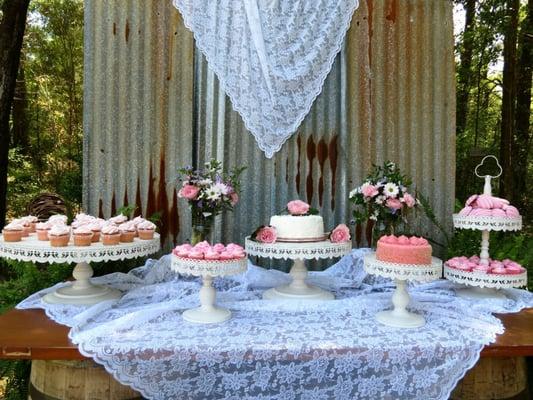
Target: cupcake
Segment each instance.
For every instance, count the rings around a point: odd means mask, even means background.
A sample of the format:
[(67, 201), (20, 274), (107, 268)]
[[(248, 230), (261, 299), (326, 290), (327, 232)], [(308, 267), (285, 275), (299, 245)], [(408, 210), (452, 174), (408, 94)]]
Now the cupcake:
[(17, 220), (23, 227), (23, 232), (22, 236), (24, 237), (28, 237), (31, 232), (32, 226), (32, 224), (27, 220), (23, 218)]
[(29, 222), (30, 226), (30, 233), (32, 233), (36, 232), (36, 226), (39, 221), (37, 217), (32, 215), (29, 215), (22, 218), (28, 222)]
[(48, 237), (48, 233), (51, 228), (51, 224), (48, 222), (40, 222), (42, 223), (37, 223), (36, 226), (37, 239), (41, 241), (45, 241), (49, 240)]
[(118, 225), (125, 223), (128, 219), (125, 215), (121, 214), (118, 215), (109, 219), (108, 221)]
[(91, 223), (85, 226), (91, 230), (93, 234), (92, 238), (92, 242), (99, 242), (101, 234), (101, 229), (102, 227), (101, 223), (96, 220), (95, 220)]
[(73, 231), (74, 245), (77, 246), (90, 246), (92, 241), (93, 233), (91, 229), (86, 225), (84, 225), (77, 228)]
[(102, 227), (101, 232), (102, 241), (104, 245), (118, 245), (120, 241), (121, 234), (120, 231), (116, 225), (112, 224), (105, 225), (107, 226)]
[(50, 245), (53, 247), (63, 247), (67, 246), (71, 235), (71, 231), (69, 227), (65, 225), (58, 224), (52, 226), (48, 233), (48, 237), (50, 241)]
[(145, 240), (149, 240), (153, 239), (156, 227), (156, 225), (149, 221), (145, 221), (138, 224), (137, 227), (137, 231), (139, 238)]
[(2, 232), (3, 236), (3, 240), (6, 242), (17, 242), (21, 241), (24, 231), (24, 227), (19, 220), (14, 220), (9, 224), (4, 227)]
[(136, 235), (137, 230), (134, 225), (130, 222), (126, 222), (119, 225), (118, 228), (120, 232), (120, 240), (121, 242), (128, 243), (133, 242)]
[(49, 217), (48, 222), (50, 222), (52, 226), (53, 225), (57, 225), (57, 224), (61, 225), (66, 225), (68, 220), (68, 217), (65, 215), (57, 214)]

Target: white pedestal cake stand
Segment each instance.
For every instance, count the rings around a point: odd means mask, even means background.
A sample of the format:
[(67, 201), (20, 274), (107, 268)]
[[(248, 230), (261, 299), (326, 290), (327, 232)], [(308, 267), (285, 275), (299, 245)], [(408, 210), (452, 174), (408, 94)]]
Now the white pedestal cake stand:
[(197, 308), (187, 310), (183, 312), (183, 318), (189, 322), (206, 324), (213, 323), (219, 323), (228, 320), (231, 316), (231, 311), (227, 309), (215, 306), (216, 295), (216, 291), (213, 285), (213, 278), (216, 276), (225, 276), (239, 274), (247, 270), (247, 258), (232, 260), (200, 260), (178, 257), (173, 254), (171, 266), (171, 269), (179, 273), (202, 277), (202, 287), (199, 294), (201, 306)]
[(306, 283), (308, 271), (305, 265), (305, 260), (318, 259), (325, 259), (341, 257), (347, 254), (351, 251), (351, 242), (337, 243), (333, 243), (328, 240), (317, 242), (296, 243), (292, 242), (278, 242), (270, 244), (255, 241), (248, 237), (245, 242), (245, 247), (248, 255), (256, 256), (275, 259), (288, 259), (293, 260), (293, 264), (290, 270), (290, 274), (292, 281), (290, 284), (270, 289), (264, 293), (263, 298), (269, 300), (296, 300), (301, 299), (330, 300), (334, 299), (333, 294), (319, 288)]
[(377, 260), (374, 253), (365, 256), (364, 262), (364, 269), (370, 274), (377, 275), (395, 280), (396, 289), (392, 297), (392, 302), (394, 306), (393, 310), (382, 311), (376, 314), (376, 319), (381, 323), (388, 326), (402, 328), (415, 328), (425, 325), (425, 320), (423, 316), (409, 312), (406, 308), (410, 301), (410, 297), (407, 288), (407, 281), (411, 281), (426, 282), (439, 279), (442, 274), (442, 262), (439, 258), (432, 257), (432, 263), (428, 265), (414, 265), (390, 263)]
[(93, 272), (90, 262), (114, 261), (142, 257), (157, 252), (160, 247), (160, 238), (157, 233), (152, 240), (141, 240), (136, 238), (133, 243), (121, 243), (117, 245), (104, 246), (101, 242), (93, 243), (89, 246), (74, 246), (71, 241), (67, 247), (52, 247), (49, 241), (39, 241), (34, 233), (24, 238), (19, 242), (5, 242), (0, 235), (0, 257), (26, 262), (51, 263), (76, 263), (73, 272), (74, 281), (70, 284), (44, 296), (43, 301), (53, 304), (67, 304), (90, 305), (98, 303), (102, 301), (116, 299), (121, 297), (121, 292), (102, 285), (95, 285), (90, 282)]

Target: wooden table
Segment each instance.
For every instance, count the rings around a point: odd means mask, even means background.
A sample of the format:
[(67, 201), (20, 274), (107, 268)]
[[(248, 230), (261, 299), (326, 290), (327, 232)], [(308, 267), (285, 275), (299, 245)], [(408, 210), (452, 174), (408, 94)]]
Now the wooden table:
[[(0, 316), (0, 358), (7, 359), (61, 360), (82, 360), (86, 358), (78, 352), (77, 348), (68, 338), (69, 328), (54, 322), (46, 316), (43, 310), (19, 310), (13, 309)], [(505, 326), (505, 333), (498, 336), (496, 342), (484, 348), (481, 354), (482, 357), (506, 357), (533, 356), (533, 307), (514, 314), (508, 314), (498, 315), (502, 320)]]

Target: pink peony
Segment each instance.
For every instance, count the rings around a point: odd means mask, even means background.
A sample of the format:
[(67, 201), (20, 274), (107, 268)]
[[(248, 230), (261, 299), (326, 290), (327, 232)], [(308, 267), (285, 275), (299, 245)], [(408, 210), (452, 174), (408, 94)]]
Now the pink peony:
[(401, 209), (402, 207), (402, 205), (399, 199), (392, 198), (388, 198), (386, 202), (386, 206), (392, 209), (397, 210)]
[(416, 201), (414, 197), (408, 193), (404, 193), (403, 196), (403, 203), (404, 201), (406, 205), (411, 208), (416, 204)]
[(364, 197), (373, 197), (379, 194), (379, 192), (377, 188), (373, 185), (368, 183), (366, 183), (361, 186), (361, 193), (362, 193)]
[(271, 226), (264, 226), (259, 229), (256, 234), (256, 240), (260, 242), (267, 243), (273, 243), (276, 241), (277, 237), (277, 233), (275, 228)]
[(230, 201), (232, 206), (234, 206), (238, 203), (239, 199), (239, 197), (238, 193), (234, 192), (233, 192), (229, 195), (230, 197)]
[(305, 214), (309, 211), (310, 205), (300, 200), (293, 200), (295, 201), (290, 201), (287, 205), (288, 212), (292, 215), (301, 215)]
[(340, 224), (334, 229), (332, 231), (330, 235), (330, 241), (334, 243), (348, 242), (351, 239), (350, 232), (349, 228), (344, 224)]
[(197, 186), (188, 184), (186, 184), (180, 189), (178, 193), (178, 197), (183, 198), (185, 198), (189, 200), (193, 200), (197, 197), (200, 190)]

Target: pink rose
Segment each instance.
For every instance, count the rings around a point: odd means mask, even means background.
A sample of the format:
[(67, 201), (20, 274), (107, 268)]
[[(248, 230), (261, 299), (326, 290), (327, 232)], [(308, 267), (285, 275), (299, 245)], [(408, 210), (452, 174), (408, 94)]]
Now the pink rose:
[(334, 243), (348, 242), (351, 239), (350, 232), (349, 228), (344, 224), (340, 224), (334, 229), (332, 231), (330, 235), (330, 241)]
[(230, 201), (232, 206), (234, 206), (238, 203), (239, 199), (239, 195), (235, 192), (233, 192), (229, 195), (230, 197)]
[(256, 240), (260, 242), (267, 243), (273, 243), (276, 241), (277, 237), (277, 233), (275, 228), (271, 226), (264, 226), (259, 229), (256, 234)]
[(392, 209), (397, 210), (401, 209), (402, 207), (402, 205), (399, 199), (392, 198), (388, 198), (386, 202), (386, 206)]
[(403, 196), (403, 203), (404, 201), (406, 205), (411, 208), (412, 207), (416, 204), (416, 201), (414, 197), (408, 193), (404, 193)]
[(365, 198), (366, 197), (372, 197), (376, 196), (379, 192), (377, 188), (374, 185), (370, 184), (363, 184), (361, 188), (361, 191)]
[(301, 215), (305, 214), (309, 211), (310, 205), (300, 200), (293, 200), (295, 201), (290, 201), (287, 205), (288, 212), (292, 215)]
[(194, 200), (197, 196), (200, 190), (197, 186), (188, 184), (186, 184), (179, 190), (178, 195), (178, 197), (183, 198), (185, 198), (189, 200)]

